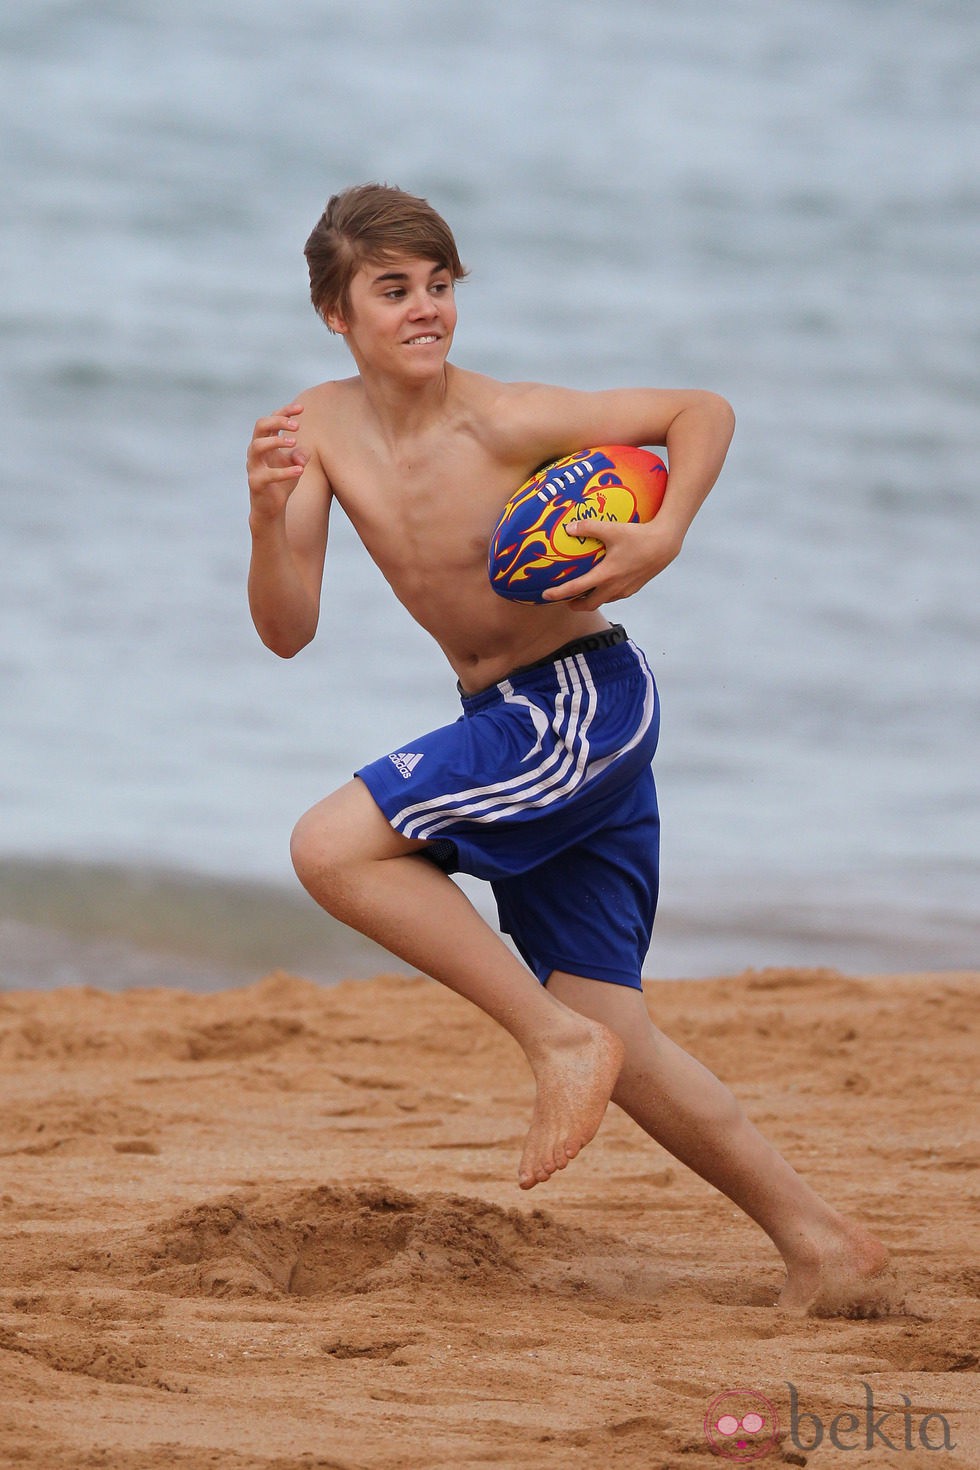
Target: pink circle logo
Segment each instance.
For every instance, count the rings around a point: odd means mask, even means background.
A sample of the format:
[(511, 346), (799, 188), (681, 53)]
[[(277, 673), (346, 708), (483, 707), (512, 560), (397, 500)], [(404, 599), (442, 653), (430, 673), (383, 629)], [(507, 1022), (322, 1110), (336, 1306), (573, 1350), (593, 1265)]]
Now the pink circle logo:
[(745, 1462), (760, 1458), (769, 1453), (777, 1446), (778, 1428), (778, 1416), (774, 1405), (757, 1390), (740, 1388), (724, 1391), (716, 1396), (709, 1405), (704, 1418), (705, 1435), (709, 1445), (716, 1453), (736, 1462)]

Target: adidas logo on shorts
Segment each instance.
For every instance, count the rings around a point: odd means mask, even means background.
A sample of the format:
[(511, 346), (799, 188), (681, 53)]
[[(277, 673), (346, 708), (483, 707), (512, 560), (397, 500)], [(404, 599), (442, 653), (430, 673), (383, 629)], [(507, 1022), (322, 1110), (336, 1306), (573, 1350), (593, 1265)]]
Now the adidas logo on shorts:
[(409, 779), (422, 758), (422, 753), (401, 752), (390, 754), (389, 758), (404, 778)]

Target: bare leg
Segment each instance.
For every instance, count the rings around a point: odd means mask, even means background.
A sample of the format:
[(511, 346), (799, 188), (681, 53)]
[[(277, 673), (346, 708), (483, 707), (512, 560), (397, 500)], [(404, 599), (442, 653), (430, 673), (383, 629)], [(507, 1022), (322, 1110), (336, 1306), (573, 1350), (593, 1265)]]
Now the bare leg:
[(868, 1311), (874, 1310), (875, 1282), (885, 1267), (888, 1253), (878, 1240), (831, 1208), (791, 1167), (745, 1115), (737, 1099), (719, 1079), (653, 1025), (640, 991), (555, 971), (548, 988), (570, 1006), (603, 1023), (623, 1039), (627, 1052), (612, 1099), (656, 1141), (733, 1201), (764, 1229), (781, 1253), (788, 1273), (779, 1304), (792, 1311), (860, 1312), (863, 1299)]
[(520, 1187), (531, 1188), (568, 1163), (594, 1137), (604, 1114), (623, 1058), (623, 1043), (606, 1025), (566, 1006), (558, 997), (550, 994), (507, 948), (449, 877), (418, 855), (425, 844), (405, 839), (390, 826), (363, 783), (356, 779), (313, 808), (299, 821), (293, 835), (292, 854), (298, 876), (315, 900), (330, 913), (478, 1005), (512, 1035), (525, 1052), (537, 1083), (536, 1103), (518, 1174)]

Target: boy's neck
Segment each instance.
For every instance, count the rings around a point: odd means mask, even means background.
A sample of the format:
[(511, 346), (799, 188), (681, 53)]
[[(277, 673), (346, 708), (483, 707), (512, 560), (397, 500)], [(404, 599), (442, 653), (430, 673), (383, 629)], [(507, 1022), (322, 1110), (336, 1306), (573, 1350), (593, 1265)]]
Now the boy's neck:
[(451, 389), (451, 379), (454, 371), (447, 362), (438, 377), (421, 383), (411, 383), (363, 370), (359, 374), (370, 411), (387, 443), (393, 444), (417, 437), (443, 418)]

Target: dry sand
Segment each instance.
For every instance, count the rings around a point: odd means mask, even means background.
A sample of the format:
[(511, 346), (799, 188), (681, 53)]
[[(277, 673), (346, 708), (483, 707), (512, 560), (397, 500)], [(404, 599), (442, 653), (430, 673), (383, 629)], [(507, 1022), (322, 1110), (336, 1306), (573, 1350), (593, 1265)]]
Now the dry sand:
[[(386, 977), (324, 989), (280, 974), (245, 989), (205, 996), (160, 989), (111, 994), (92, 989), (0, 994), (0, 1232), (0, 1465), (44, 1470), (353, 1467), (376, 1470), (488, 1467), (716, 1467), (760, 1447), (760, 1436), (718, 1457), (705, 1440), (704, 1415), (717, 1395), (739, 1388), (770, 1399), (781, 1419), (778, 1440), (757, 1464), (980, 1467), (978, 1396), (978, 1158), (970, 1123), (976, 1069), (978, 975), (848, 978), (829, 971), (771, 970), (706, 982), (650, 982), (646, 998), (659, 1024), (733, 1086), (754, 1119), (825, 1196), (875, 1229), (898, 1258), (905, 1294), (900, 1310), (878, 1320), (796, 1319), (772, 1306), (783, 1276), (774, 1250), (759, 1230), (611, 1108), (597, 1140), (564, 1173), (527, 1196), (516, 1188), (516, 1167), (531, 1102), (531, 1080), (516, 1046), (469, 1005), (428, 980)], [(866, 1448), (868, 1391), (879, 1431)]]

